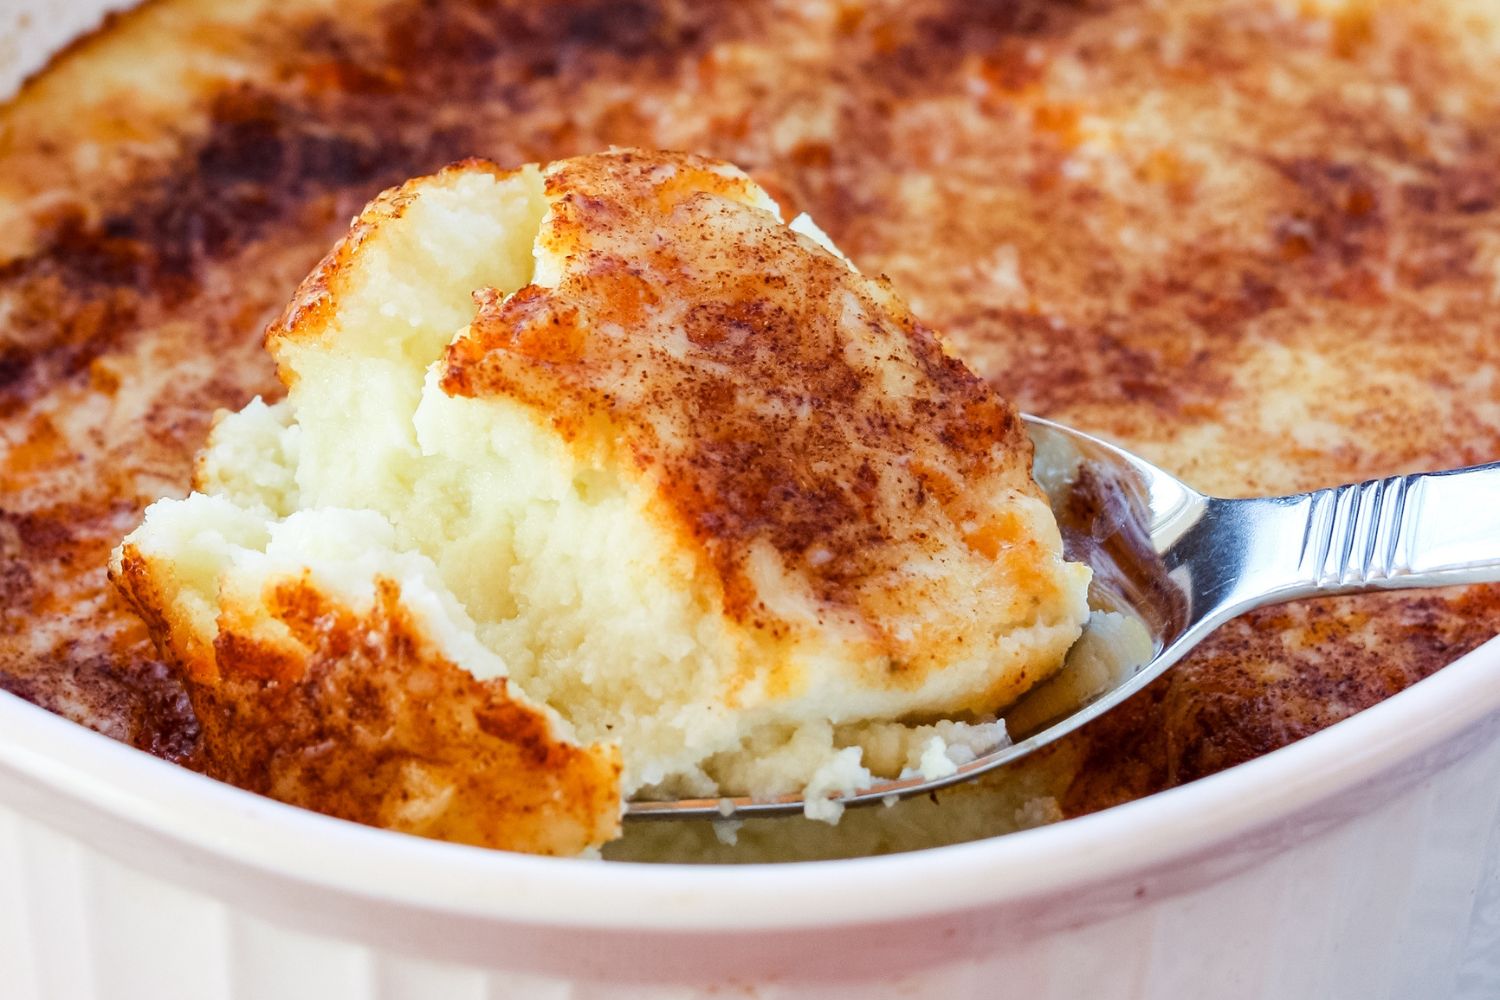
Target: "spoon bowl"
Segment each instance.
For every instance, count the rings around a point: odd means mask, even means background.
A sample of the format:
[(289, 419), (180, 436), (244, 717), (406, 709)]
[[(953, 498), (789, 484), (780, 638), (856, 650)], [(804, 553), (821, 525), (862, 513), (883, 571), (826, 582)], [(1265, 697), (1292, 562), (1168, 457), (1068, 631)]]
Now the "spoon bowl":
[[(1067, 557), (1091, 566), (1090, 605), (1096, 612), (1074, 653), (1091, 644), (1087, 667), (1074, 655), (1057, 676), (1032, 690), (1003, 714), (1011, 740), (940, 778), (915, 777), (884, 782), (836, 800), (850, 807), (926, 793), (977, 777), (1045, 746), (1116, 706), (1171, 667), (1221, 623), (1256, 607), (1317, 595), (1500, 581), (1500, 463), (1432, 473), (1406, 475), (1272, 498), (1226, 499), (1203, 495), (1161, 469), (1114, 445), (1052, 421), (1024, 416), (1035, 449), (1033, 472), (1054, 509)], [(626, 815), (633, 818), (747, 817), (803, 812), (801, 794), (769, 799), (736, 798), (630, 802)]]

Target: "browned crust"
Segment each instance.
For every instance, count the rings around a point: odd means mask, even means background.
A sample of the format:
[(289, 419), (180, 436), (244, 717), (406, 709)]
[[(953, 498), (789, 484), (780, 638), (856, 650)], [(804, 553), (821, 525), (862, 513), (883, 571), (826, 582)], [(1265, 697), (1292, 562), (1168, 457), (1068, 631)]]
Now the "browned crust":
[(161, 653), (191, 680), (207, 684), (214, 684), (220, 679), (214, 649), (173, 613), (170, 595), (153, 569), (135, 545), (127, 544), (122, 549), (118, 567), (110, 570), (111, 581), (140, 617)]
[[(238, 82), (209, 78), (182, 94), (178, 123), (159, 148), (75, 114), (84, 88), (28, 88), (17, 106), (58, 125), (49, 159), (0, 158), (0, 174), (29, 191), (69, 190), (26, 210), (37, 236), (0, 273), (0, 423), (7, 455), (48, 414), (61, 440), (4, 470), (0, 490), (0, 685), (120, 738), (182, 758), (195, 746), (193, 713), (132, 613), (109, 594), (102, 567), (149, 499), (185, 487), (210, 414), (277, 387), (259, 344), (262, 327), (375, 191), (469, 154), (518, 165), (624, 144), (693, 149), (744, 164), (790, 211), (808, 210), (867, 273), (884, 272), (980, 373), (1020, 404), (1142, 449), (1200, 486), (1248, 495), (1500, 457), (1500, 423), (1483, 380), (1500, 378), (1492, 235), (1500, 228), (1500, 76), (1491, 27), (1444, 4), (1353, 4), (1333, 15), (1273, 0), (843, 3), (838, 9), (737, 2), (501, 4), (349, 0), (334, 18), (286, 2), (238, 41), (256, 57)], [(1306, 616), (1256, 615), (1229, 629), (1144, 695), (1072, 739), (1067, 751), (1088, 760), (1073, 812), (1152, 792), (1277, 747), (1400, 689), (1500, 631), (1495, 588), (1307, 604)], [(1305, 395), (1327, 436), (1297, 441), (1261, 405), (1306, 372), (1259, 373), (1253, 365), (1279, 349), (1313, 355), (1341, 374), (1334, 389)], [(183, 15), (183, 35), (156, 38), (152, 58), (225, 40), (201, 29), (195, 3), (152, 0)], [(63, 154), (79, 142), (96, 143), (101, 170), (70, 173)], [(1111, 145), (1109, 176), (1079, 168), (1098, 132)], [(115, 33), (106, 31), (65, 61), (72, 74)], [(117, 122), (133, 121), (128, 96), (113, 95)], [(88, 412), (87, 427), (55, 417)], [(1321, 613), (1348, 627), (1312, 626)]]
[[(1400, 596), (1382, 595), (1303, 603), (1263, 610), (1234, 621), (1217, 632), (1192, 657), (1177, 667), (1171, 683), (1155, 685), (1123, 711), (1111, 713), (1095, 725), (1096, 733), (1077, 749), (1082, 753), (1062, 798), (1068, 815), (1095, 811), (1221, 771), (1303, 738), (1405, 689), (1492, 636), (1500, 613), (1500, 588), (1491, 587)], [(1273, 656), (1266, 651), (1266, 636), (1291, 636)]]
[[(238, 786), (352, 821), (431, 837), (508, 850), (571, 856), (618, 836), (621, 811), (619, 753), (613, 747), (583, 747), (559, 738), (543, 712), (510, 696), (505, 678), (480, 681), (439, 653), (403, 607), (396, 583), (379, 580), (373, 606), (362, 614), (331, 598), (304, 577), (271, 582), (260, 606), (221, 608), (212, 645), (192, 644), (193, 630), (173, 608), (153, 565), (133, 546), (126, 546), (115, 579), (164, 651), (183, 673), (202, 731), (204, 770)], [(285, 625), (286, 635), (268, 634), (267, 622)]]
[[(683, 154), (625, 150), (559, 162), (545, 172), (550, 213), (541, 238), (548, 252), (567, 258), (558, 287), (528, 286), (509, 298), (483, 294), (469, 332), (446, 350), (440, 385), (448, 394), (518, 400), (581, 450), (604, 449), (607, 462), (633, 467), (656, 484), (672, 525), (710, 564), (728, 617), (774, 637), (796, 628), (771, 610), (749, 568), (757, 544), (770, 547), (830, 616), (855, 617), (892, 653), (897, 682), (918, 683), (918, 663), (942, 662), (947, 652), (932, 634), (910, 643), (895, 639), (888, 619), (932, 607), (967, 620), (984, 620), (994, 609), (966, 606), (999, 600), (987, 587), (969, 595), (903, 571), (909, 563), (942, 552), (980, 568), (1000, 565), (1033, 595), (1047, 580), (1012, 562), (1043, 558), (1032, 539), (1020, 537), (1014, 517), (1004, 538), (988, 505), (1005, 493), (1038, 495), (1029, 479), (1032, 446), (1013, 408), (942, 346), (883, 283), (866, 279), (765, 212), (742, 203), (749, 182), (720, 172), (725, 165)], [(887, 379), (901, 383), (901, 394), (886, 392)]]

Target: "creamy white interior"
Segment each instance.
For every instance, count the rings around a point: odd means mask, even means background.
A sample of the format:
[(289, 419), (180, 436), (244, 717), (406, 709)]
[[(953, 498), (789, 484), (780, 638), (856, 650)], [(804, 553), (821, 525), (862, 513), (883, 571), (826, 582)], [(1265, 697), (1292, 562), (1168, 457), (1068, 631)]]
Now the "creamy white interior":
[[(507, 673), (514, 687), (557, 711), (583, 741), (618, 741), (625, 760), (625, 793), (701, 795), (808, 793), (810, 817), (836, 819), (840, 809), (823, 797), (868, 787), (879, 776), (942, 775), (1006, 739), (1000, 722), (904, 725), (901, 699), (891, 692), (817, 680), (787, 694), (752, 685), (726, 700), (726, 675), (740, 654), (733, 625), (691, 585), (698, 561), (647, 509), (653, 499), (641, 483), (582, 457), (530, 409), (504, 398), (453, 398), (439, 388), (434, 363), (473, 315), (472, 291), (491, 286), (506, 294), (562, 265), (554, 259), (537, 264), (533, 242), (546, 210), (540, 174), (530, 168), (506, 177), (467, 172), (427, 184), (403, 207), (400, 221), (377, 230), (359, 246), (359, 262), (327, 332), (283, 344), (278, 360), (292, 379), (288, 399), (270, 407), (258, 400), (219, 421), (198, 467), (203, 496), (154, 504), (144, 525), (128, 541), (195, 574), (195, 623), (209, 637), (218, 592), (262, 586), (277, 573), (310, 572), (348, 594), (367, 593), (376, 574), (392, 576), (455, 661), (481, 678)], [(800, 676), (837, 679), (843, 647), (834, 634), (796, 649)], [(1065, 621), (1016, 630), (1012, 655), (1057, 639), (1052, 631), (1077, 627)], [(832, 245), (809, 221), (794, 226), (823, 245)]]

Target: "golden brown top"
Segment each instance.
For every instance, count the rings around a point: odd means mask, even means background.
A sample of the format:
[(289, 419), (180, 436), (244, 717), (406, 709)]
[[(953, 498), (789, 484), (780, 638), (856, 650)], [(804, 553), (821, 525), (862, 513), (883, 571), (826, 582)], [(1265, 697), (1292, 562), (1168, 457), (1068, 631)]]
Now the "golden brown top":
[[(508, 298), (483, 293), (472, 328), (445, 353), (440, 385), (449, 394), (514, 398), (535, 409), (574, 446), (601, 449), (654, 482), (682, 530), (708, 555), (732, 618), (775, 632), (787, 628), (764, 599), (751, 562), (763, 544), (833, 613), (853, 611), (895, 646), (885, 614), (933, 603), (948, 583), (906, 572), (911, 562), (933, 557), (991, 561), (1022, 538), (999, 539), (993, 513), (1006, 493), (1039, 496), (1029, 477), (1031, 446), (1015, 414), (993, 389), (947, 353), (883, 283), (864, 278), (831, 253), (781, 224), (748, 180), (725, 164), (684, 155), (622, 151), (559, 162), (545, 172), (550, 213), (539, 236), (538, 280)], [(966, 595), (942, 593), (950, 609)]]
[[(211, 411), (276, 389), (259, 331), (363, 203), (383, 187), (470, 154), (513, 165), (624, 145), (696, 150), (744, 165), (790, 211), (809, 211), (866, 274), (887, 273), (914, 309), (1018, 406), (1115, 438), (1206, 489), (1243, 494), (1289, 490), (1500, 457), (1500, 336), (1495, 277), (1500, 255), (1500, 33), (1492, 5), (1472, 0), (1380, 5), (1357, 0), (1093, 0), (1086, 2), (617, 3), (354, 0), (339, 5), (156, 0), (71, 53), (0, 115), (0, 685), (119, 737), (172, 755), (192, 752), (195, 722), (136, 622), (107, 595), (104, 559), (150, 499), (185, 487)], [(1161, 681), (1063, 748), (1088, 763), (1067, 806), (1077, 812), (1191, 779), (1288, 743), (1397, 691), (1500, 631), (1500, 588), (1307, 602), (1231, 624)]]
[(239, 786), (337, 817), (424, 836), (529, 853), (572, 856), (620, 834), (619, 750), (562, 739), (543, 710), (513, 694), (504, 676), (481, 681), (447, 657), (427, 627), (406, 609), (398, 582), (379, 577), (371, 605), (357, 608), (317, 584), (310, 574), (267, 579), (255, 598), (221, 596), (215, 636), (200, 636), (175, 600), (173, 555), (127, 543), (115, 580), (159, 644), (190, 679), (197, 718), (203, 729), (201, 766), (210, 774)]

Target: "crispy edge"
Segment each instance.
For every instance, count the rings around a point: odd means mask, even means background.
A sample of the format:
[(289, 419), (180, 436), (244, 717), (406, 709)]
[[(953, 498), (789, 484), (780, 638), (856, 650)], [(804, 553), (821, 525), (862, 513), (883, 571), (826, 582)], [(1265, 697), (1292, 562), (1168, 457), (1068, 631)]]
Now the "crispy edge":
[(158, 647), (183, 677), (202, 727), (205, 770), (237, 786), (339, 818), (433, 838), (537, 854), (574, 855), (620, 835), (620, 752), (611, 745), (578, 746), (559, 737), (543, 711), (512, 696), (505, 678), (480, 681), (441, 654), (402, 605), (398, 584), (381, 578), (372, 607), (362, 614), (317, 588), (306, 576), (270, 582), (261, 596), (264, 608), (222, 606), (212, 644), (195, 635), (168, 597), (172, 589), (162, 570), (133, 545), (125, 546), (111, 578), (146, 623)]
[(277, 361), (278, 378), (288, 389), (295, 383), (295, 373), (282, 360), (282, 352), (287, 346), (315, 342), (327, 336), (336, 311), (336, 303), (349, 289), (349, 280), (357, 267), (356, 259), (363, 245), (375, 237), (387, 225), (399, 219), (424, 188), (436, 182), (476, 171), (492, 174), (497, 180), (515, 175), (520, 170), (506, 170), (489, 160), (471, 157), (449, 164), (434, 173), (410, 179), (377, 195), (351, 222), (350, 228), (298, 286), (283, 310), (266, 328), (263, 340), (267, 349)]

